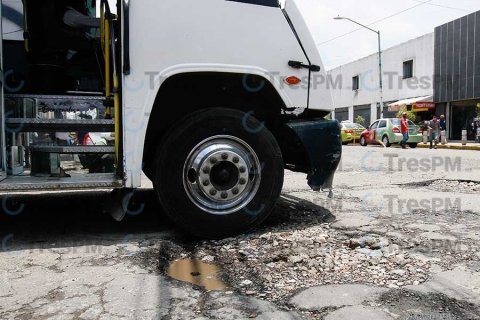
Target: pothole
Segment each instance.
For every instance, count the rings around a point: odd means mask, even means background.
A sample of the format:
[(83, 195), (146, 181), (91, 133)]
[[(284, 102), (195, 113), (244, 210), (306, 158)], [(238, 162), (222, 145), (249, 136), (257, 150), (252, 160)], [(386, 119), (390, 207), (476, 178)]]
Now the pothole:
[(196, 259), (182, 259), (173, 262), (166, 270), (167, 275), (175, 279), (193, 284), (197, 286), (204, 287), (207, 291), (218, 290), (225, 290), (229, 287), (221, 280), (220, 273), (222, 270), (219, 266), (212, 264), (205, 263)]
[(453, 180), (436, 180), (431, 183), (428, 187), (433, 190), (442, 192), (465, 193), (476, 193), (480, 194), (480, 183), (472, 181)]
[(440, 192), (462, 193), (473, 194), (480, 194), (480, 181), (464, 180), (430, 180), (428, 181), (416, 182), (403, 184), (402, 186), (406, 187), (415, 188), (425, 188)]
[(379, 300), (382, 304), (383, 308), (387, 308), (390, 312), (399, 315), (399, 319), (438, 319), (453, 320), (476, 319), (480, 319), (478, 306), (468, 302), (454, 299), (441, 294), (432, 293), (428, 294), (415, 292), (403, 289), (398, 290), (392, 290), (381, 295)]

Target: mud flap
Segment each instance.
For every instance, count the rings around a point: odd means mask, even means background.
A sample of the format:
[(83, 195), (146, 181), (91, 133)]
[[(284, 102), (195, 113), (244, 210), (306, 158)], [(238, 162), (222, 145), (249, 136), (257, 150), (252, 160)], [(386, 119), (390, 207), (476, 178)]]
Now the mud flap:
[(303, 172), (307, 173), (307, 178), (308, 184), (314, 191), (325, 190), (329, 190), (331, 196), (334, 174), (340, 162), (342, 150), (341, 135), (340, 128), (337, 120), (322, 120), (296, 120), (287, 122), (284, 126), (279, 141), (285, 161), (286, 168), (295, 171)]
[(103, 207), (104, 211), (109, 213), (116, 221), (121, 221), (127, 213), (129, 203), (132, 197), (133, 193), (135, 189), (131, 188), (117, 188), (113, 189)]

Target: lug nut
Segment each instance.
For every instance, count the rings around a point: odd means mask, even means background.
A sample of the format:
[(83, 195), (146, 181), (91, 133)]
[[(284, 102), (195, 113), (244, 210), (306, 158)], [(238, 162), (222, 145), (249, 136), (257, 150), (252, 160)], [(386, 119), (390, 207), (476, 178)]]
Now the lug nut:
[(210, 183), (211, 182), (207, 179), (208, 180), (203, 180), (203, 184), (204, 186), (208, 186)]
[(232, 191), (233, 194), (235, 195), (239, 193), (239, 189), (237, 188), (233, 188)]
[(217, 159), (215, 157), (211, 157), (213, 158), (210, 158), (210, 162), (213, 164), (217, 162)]
[(246, 182), (247, 181), (243, 178), (240, 178), (239, 180), (239, 184), (244, 185)]
[(203, 173), (208, 174), (210, 173), (210, 167), (206, 166), (208, 167), (204, 167), (203, 169)]
[(239, 169), (240, 172), (243, 173), (247, 170), (246, 169), (244, 166), (241, 166)]
[(223, 160), (227, 160), (228, 158), (228, 154), (226, 153), (222, 153), (221, 157)]
[(235, 156), (234, 158), (233, 156), (233, 161), (234, 163), (238, 163), (239, 161), (239, 157)]
[(216, 189), (212, 189), (208, 192), (211, 193), (209, 194), (213, 196), (217, 194), (217, 190)]
[(228, 196), (227, 192), (222, 192), (221, 195), (222, 198), (224, 199), (228, 197)]

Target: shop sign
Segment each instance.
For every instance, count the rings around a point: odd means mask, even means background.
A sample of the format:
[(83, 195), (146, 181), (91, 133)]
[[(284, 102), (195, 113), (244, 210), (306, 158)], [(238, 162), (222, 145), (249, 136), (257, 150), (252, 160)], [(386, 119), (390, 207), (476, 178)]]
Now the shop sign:
[(412, 110), (423, 109), (435, 109), (435, 103), (433, 102), (418, 102), (414, 104), (412, 104)]

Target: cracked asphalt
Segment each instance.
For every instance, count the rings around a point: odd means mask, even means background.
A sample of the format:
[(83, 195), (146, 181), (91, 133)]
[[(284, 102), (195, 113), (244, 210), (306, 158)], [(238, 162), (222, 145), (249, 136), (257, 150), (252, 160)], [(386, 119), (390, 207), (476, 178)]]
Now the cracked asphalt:
[[(270, 218), (249, 234), (217, 241), (206, 241), (192, 237), (173, 224), (158, 207), (149, 180), (135, 195), (136, 205), (122, 222), (117, 222), (100, 209), (107, 191), (57, 192), (37, 194), (1, 194), (0, 236), (3, 240), (0, 255), (0, 319), (329, 319), (480, 319), (480, 159), (478, 151), (385, 148), (378, 146), (344, 146), (342, 162), (335, 177), (334, 199), (327, 199), (326, 194), (310, 191), (304, 174), (287, 171), (282, 196)], [(209, 291), (200, 285), (179, 281), (168, 276), (165, 272), (172, 261), (189, 258), (217, 265), (225, 270), (221, 277), (227, 286), (227, 290)]]

